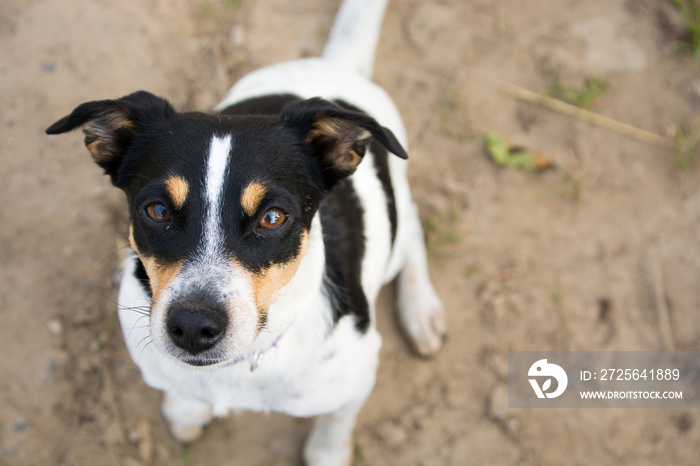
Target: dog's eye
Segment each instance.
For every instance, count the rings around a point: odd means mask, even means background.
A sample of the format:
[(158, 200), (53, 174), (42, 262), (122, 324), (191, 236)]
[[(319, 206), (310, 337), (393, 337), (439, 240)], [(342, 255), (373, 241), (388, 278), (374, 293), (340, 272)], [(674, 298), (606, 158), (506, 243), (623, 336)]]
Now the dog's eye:
[(166, 222), (170, 220), (170, 214), (167, 209), (163, 204), (156, 202), (150, 204), (145, 208), (146, 214), (150, 219), (154, 221), (159, 223)]
[(281, 210), (276, 208), (272, 208), (267, 211), (262, 218), (259, 223), (260, 226), (266, 229), (273, 229), (277, 228), (283, 224), (286, 220), (286, 216)]

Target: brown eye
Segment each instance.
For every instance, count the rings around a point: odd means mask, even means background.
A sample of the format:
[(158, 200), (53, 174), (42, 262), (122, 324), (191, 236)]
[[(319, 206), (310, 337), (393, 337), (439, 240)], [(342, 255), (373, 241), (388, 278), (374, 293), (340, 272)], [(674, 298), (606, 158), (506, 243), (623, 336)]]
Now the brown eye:
[(258, 224), (265, 229), (274, 229), (280, 226), (284, 223), (286, 219), (286, 215), (280, 210), (276, 208), (272, 208), (266, 212)]
[(166, 222), (170, 220), (170, 215), (166, 207), (163, 204), (155, 202), (148, 205), (145, 209), (147, 216), (152, 220), (156, 222)]

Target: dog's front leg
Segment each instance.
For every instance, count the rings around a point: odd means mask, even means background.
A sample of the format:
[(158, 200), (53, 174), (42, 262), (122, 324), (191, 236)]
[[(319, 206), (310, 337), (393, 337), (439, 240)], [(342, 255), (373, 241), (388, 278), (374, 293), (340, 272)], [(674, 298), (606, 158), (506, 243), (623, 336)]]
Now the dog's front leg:
[(183, 443), (189, 443), (198, 439), (203, 432), (203, 430), (212, 420), (213, 414), (211, 405), (205, 402), (192, 398), (188, 398), (166, 393), (162, 406), (162, 411), (169, 425), (170, 430), (175, 439)]
[(364, 399), (362, 402), (350, 404), (333, 413), (317, 416), (306, 443), (304, 454), (305, 463), (309, 466), (346, 466), (351, 464), (353, 457), (353, 431), (357, 416), (364, 403)]
[(417, 207), (412, 204), (410, 212), (405, 215), (406, 229), (407, 234), (404, 245), (405, 263), (399, 275), (398, 284), (398, 320), (413, 347), (418, 354), (424, 357), (433, 357), (441, 347), (446, 335), (446, 329), (444, 312), (442, 304), (433, 286), (428, 272), (427, 255), (424, 240), (424, 233), (419, 219)]

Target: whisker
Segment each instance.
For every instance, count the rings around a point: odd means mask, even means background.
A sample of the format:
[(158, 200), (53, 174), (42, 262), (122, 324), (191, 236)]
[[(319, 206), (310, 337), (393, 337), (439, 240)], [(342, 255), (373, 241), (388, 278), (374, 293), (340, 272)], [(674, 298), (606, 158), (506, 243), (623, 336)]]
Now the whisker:
[(139, 359), (141, 359), (143, 352), (152, 342), (153, 344), (153, 340), (149, 340), (151, 341), (148, 341), (139, 354)]
[[(145, 340), (149, 339), (151, 343), (152, 341), (150, 338), (150, 331), (147, 335), (142, 338), (136, 346), (137, 349), (144, 341)], [(147, 342), (146, 347), (148, 344)]]
[(103, 296), (106, 300), (115, 305), (116, 305), (118, 310), (125, 310), (143, 312), (148, 312), (150, 315), (150, 305), (128, 306), (123, 305), (112, 299), (106, 296)]
[(145, 311), (150, 310), (150, 306), (144, 305), (127, 306), (125, 305), (118, 305), (118, 309), (131, 310), (141, 310)]
[(147, 324), (145, 325), (135, 325), (130, 328), (134, 329), (139, 329), (148, 328), (151, 326)]

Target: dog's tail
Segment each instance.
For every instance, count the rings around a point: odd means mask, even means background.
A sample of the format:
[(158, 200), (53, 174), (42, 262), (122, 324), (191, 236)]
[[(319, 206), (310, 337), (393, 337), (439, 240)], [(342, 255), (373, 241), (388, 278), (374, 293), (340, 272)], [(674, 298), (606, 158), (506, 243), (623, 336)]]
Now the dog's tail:
[(351, 69), (369, 79), (372, 75), (375, 53), (380, 33), (383, 16), (388, 0), (343, 0), (331, 30), (330, 36), (322, 54), (322, 58), (336, 65)]

